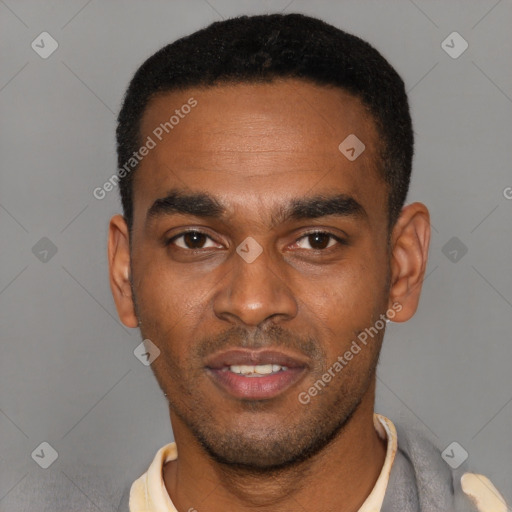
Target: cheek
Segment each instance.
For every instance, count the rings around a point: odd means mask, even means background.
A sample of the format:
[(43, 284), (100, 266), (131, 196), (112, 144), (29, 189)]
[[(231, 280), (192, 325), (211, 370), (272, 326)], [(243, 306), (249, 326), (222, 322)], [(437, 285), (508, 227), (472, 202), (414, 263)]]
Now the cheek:
[(200, 291), (193, 289), (186, 289), (182, 283), (177, 283), (170, 273), (148, 263), (146, 267), (148, 271), (144, 272), (134, 287), (138, 307), (137, 312), (141, 323), (140, 328), (143, 336), (150, 339), (167, 352), (176, 352), (173, 357), (180, 355), (172, 348), (183, 344), (177, 343), (181, 339), (187, 339), (186, 332), (190, 332), (189, 324), (197, 313), (196, 309), (200, 303)]
[(160, 319), (166, 323), (180, 318), (194, 300), (198, 288), (187, 283), (183, 271), (167, 258), (162, 251), (152, 251), (148, 248), (141, 257), (136, 259), (137, 263), (134, 267), (134, 276), (135, 290), (142, 311), (144, 305), (145, 315), (156, 319)]
[(193, 330), (194, 322), (198, 314), (197, 309), (197, 299), (191, 290), (184, 290), (182, 286), (176, 286), (176, 281), (153, 269), (139, 281), (136, 292), (139, 309), (140, 328), (143, 338), (152, 340), (160, 350), (160, 355), (153, 361), (152, 366), (155, 375), (163, 390), (174, 400), (180, 400), (189, 392), (190, 384), (196, 377), (196, 370), (192, 367), (190, 355), (190, 334)]
[(326, 349), (332, 359), (344, 353), (346, 349), (361, 331), (372, 326), (379, 317), (380, 313), (385, 311), (387, 305), (386, 274), (383, 262), (372, 258), (362, 258), (344, 268), (340, 267), (321, 287), (315, 286), (316, 292), (309, 294), (309, 309), (315, 311), (319, 324), (327, 338), (332, 340), (330, 345)]
[(379, 303), (385, 292), (385, 285), (386, 277), (383, 263), (367, 257), (363, 253), (361, 256), (355, 255), (351, 261), (335, 270), (326, 278), (322, 294), (318, 294), (318, 299), (322, 301), (322, 308), (331, 311), (331, 318), (347, 317), (356, 318), (362, 315), (367, 311), (372, 310), (372, 305)]

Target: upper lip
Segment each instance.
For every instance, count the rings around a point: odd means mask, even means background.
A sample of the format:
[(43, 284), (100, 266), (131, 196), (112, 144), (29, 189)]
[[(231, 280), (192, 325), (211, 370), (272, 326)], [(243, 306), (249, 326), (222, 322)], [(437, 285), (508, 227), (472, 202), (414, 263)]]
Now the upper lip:
[(248, 349), (236, 348), (217, 353), (207, 358), (205, 366), (211, 369), (219, 369), (233, 365), (257, 365), (274, 364), (291, 368), (307, 367), (308, 363), (304, 358), (296, 355), (292, 355), (282, 351), (273, 349), (252, 350)]

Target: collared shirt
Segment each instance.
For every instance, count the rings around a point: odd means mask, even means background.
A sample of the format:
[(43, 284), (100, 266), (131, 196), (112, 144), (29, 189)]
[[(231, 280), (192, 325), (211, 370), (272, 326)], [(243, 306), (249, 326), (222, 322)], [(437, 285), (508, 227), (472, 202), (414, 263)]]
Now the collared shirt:
[[(178, 455), (176, 443), (172, 442), (159, 449), (146, 472), (133, 482), (130, 490), (129, 507), (130, 512), (178, 512), (167, 492), (163, 477), (163, 467), (166, 462), (176, 460)], [(398, 444), (395, 426), (389, 419), (379, 414), (374, 413), (374, 426), (379, 437), (385, 440), (387, 444), (385, 460), (378, 478), (372, 490), (357, 512), (380, 512), (388, 484), (390, 472), (395, 458)], [(469, 473), (465, 473), (462, 477), (461, 482), (463, 490), (473, 501), (480, 512), (506, 512), (507, 508), (504, 499), (493, 485), (485, 476)]]

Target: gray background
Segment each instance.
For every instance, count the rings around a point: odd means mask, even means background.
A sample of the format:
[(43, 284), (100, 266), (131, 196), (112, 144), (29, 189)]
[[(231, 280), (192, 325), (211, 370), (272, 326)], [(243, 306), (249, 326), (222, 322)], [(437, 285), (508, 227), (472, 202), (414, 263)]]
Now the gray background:
[[(160, 47), (211, 22), (234, 15), (280, 11), (309, 13), (368, 40), (397, 68), (409, 90), (416, 140), (413, 178), (409, 201), (422, 200), (431, 210), (433, 232), (428, 270), (419, 311), (408, 324), (390, 324), (381, 358), (376, 409), (396, 422), (416, 426), (443, 448), (455, 440), (469, 452), (468, 467), (488, 476), (512, 504), (511, 371), (512, 248), (511, 201), (504, 196), (511, 185), (512, 81), (511, 1), (289, 1), (210, 0), (168, 1), (0, 1), (0, 82), (1, 158), (0, 225), (2, 232), (0, 288), (1, 341), (0, 378), (0, 511), (25, 511), (21, 503), (38, 482), (51, 477), (60, 492), (76, 496), (73, 510), (107, 510), (119, 498), (117, 493), (146, 470), (157, 449), (173, 439), (166, 403), (150, 369), (139, 362), (132, 352), (141, 341), (139, 331), (125, 328), (118, 321), (107, 278), (106, 239), (109, 216), (121, 211), (116, 189), (100, 202), (91, 193), (116, 171), (114, 123), (125, 88), (138, 65)], [(55, 448), (59, 457), (49, 469), (41, 469), (30, 456), (43, 440)], [(30, 46), (42, 31), (48, 31), (60, 46), (48, 59), (42, 59)], [(462, 55), (454, 60), (442, 49), (441, 42), (455, 30), (470, 44)], [(57, 247), (57, 253), (41, 262), (31, 248), (45, 236)], [(92, 492), (106, 473), (114, 481)], [(34, 501), (26, 510), (46, 510), (43, 502)], [(93, 465), (98, 471), (86, 477), (83, 468)]]

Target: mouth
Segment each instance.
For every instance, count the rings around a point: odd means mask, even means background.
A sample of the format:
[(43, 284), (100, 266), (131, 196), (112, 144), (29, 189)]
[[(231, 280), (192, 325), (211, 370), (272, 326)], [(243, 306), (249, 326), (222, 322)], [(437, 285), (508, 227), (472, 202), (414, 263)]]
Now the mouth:
[(232, 349), (215, 355), (208, 359), (205, 368), (207, 373), (217, 386), (230, 395), (236, 398), (259, 400), (269, 399), (283, 393), (299, 381), (309, 367), (308, 362), (302, 357), (275, 350), (258, 350)]

